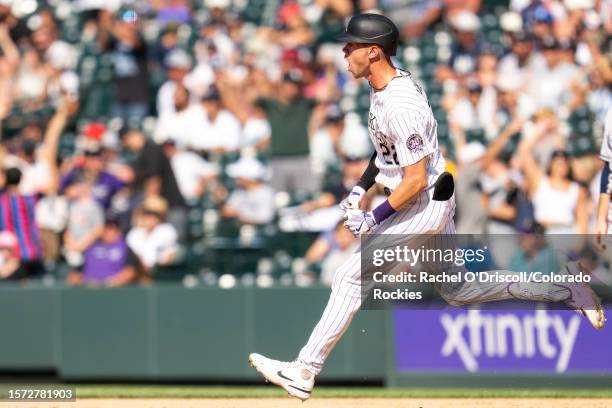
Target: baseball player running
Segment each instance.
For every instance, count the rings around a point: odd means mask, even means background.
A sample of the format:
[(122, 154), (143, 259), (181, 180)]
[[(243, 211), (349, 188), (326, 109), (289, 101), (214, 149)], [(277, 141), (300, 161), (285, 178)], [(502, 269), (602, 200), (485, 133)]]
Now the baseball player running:
[[(452, 177), (444, 172), (445, 162), (438, 147), (437, 124), (423, 89), (411, 78), (410, 74), (393, 67), (390, 57), (395, 55), (399, 34), (393, 22), (382, 15), (360, 14), (351, 18), (344, 34), (339, 40), (347, 44), (343, 48), (349, 71), (354, 77), (367, 79), (371, 87), (369, 121), (369, 135), (375, 147), (375, 154), (358, 184), (340, 205), (346, 212), (346, 226), (357, 236), (365, 233), (402, 235), (404, 245), (418, 247), (433, 238), (455, 234), (453, 218), (455, 207)], [(361, 289), (361, 253), (359, 249), (338, 269), (333, 279), (330, 298), (321, 318), (295, 361), (285, 362), (270, 359), (254, 352), (249, 355), (250, 364), (269, 381), (283, 388), (291, 395), (304, 401), (310, 397), (315, 380), (329, 354), (345, 332), (362, 302)], [(604, 325), (604, 316), (595, 293), (586, 285), (560, 289), (556, 292), (542, 291), (535, 293), (529, 288), (517, 286), (513, 289), (500, 284), (480, 285), (440, 285), (436, 288), (450, 304), (459, 305), (512, 298), (538, 300), (565, 301), (569, 306), (583, 313), (597, 329)], [(382, 183), (389, 198), (371, 212), (359, 210), (359, 203), (362, 196), (375, 182)], [(565, 268), (564, 273), (577, 273), (576, 264)]]

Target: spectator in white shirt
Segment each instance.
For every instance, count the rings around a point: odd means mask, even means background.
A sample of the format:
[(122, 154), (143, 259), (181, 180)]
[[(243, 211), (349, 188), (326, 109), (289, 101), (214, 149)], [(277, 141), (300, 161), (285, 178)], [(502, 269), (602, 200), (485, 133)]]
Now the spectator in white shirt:
[[(455, 104), (449, 112), (449, 120), (450, 128), (453, 133), (455, 138), (460, 137), (463, 139), (467, 139), (466, 133), (473, 132), (484, 132), (486, 128), (490, 126), (493, 121), (494, 108), (496, 100), (496, 95), (494, 91), (483, 93), (483, 89), (479, 82), (475, 79), (466, 81), (465, 94), (458, 98)], [(486, 91), (492, 91), (491, 87)]]
[(197, 154), (191, 151), (185, 150), (180, 148), (173, 139), (169, 139), (163, 144), (164, 152), (169, 159), (180, 191), (182, 195), (188, 202), (192, 202), (202, 197), (208, 184), (215, 179), (219, 172), (218, 165), (207, 161)]
[(43, 193), (47, 193), (49, 187), (51, 182), (50, 175), (50, 170), (47, 161), (45, 160), (44, 146), (37, 147), (37, 143), (34, 139), (24, 138), (21, 143), (17, 155), (7, 157), (7, 160), (13, 165), (21, 170), (23, 175), (19, 188), (21, 193), (27, 195), (31, 195)]
[(238, 188), (231, 193), (221, 211), (222, 215), (227, 218), (237, 218), (241, 223), (250, 224), (265, 224), (271, 222), (274, 217), (274, 190), (263, 181), (267, 178), (268, 171), (264, 165), (256, 159), (244, 157), (227, 167), (227, 172), (230, 177), (234, 178)]
[(174, 96), (177, 84), (183, 85), (185, 79), (192, 67), (192, 60), (189, 54), (185, 51), (181, 49), (174, 49), (164, 58), (164, 64), (167, 70), (167, 75), (168, 79), (160, 88), (157, 95), (157, 112), (160, 117), (165, 114), (175, 112)]
[(534, 47), (533, 38), (530, 34), (523, 31), (518, 31), (510, 35), (510, 52), (500, 59), (497, 69), (498, 75), (507, 77), (510, 76), (518, 78), (520, 88), (524, 87), (533, 75), (541, 69), (545, 69), (546, 63), (541, 54), (534, 51)]
[(168, 210), (168, 204), (164, 198), (157, 196), (149, 196), (144, 201), (140, 209), (135, 215), (134, 226), (127, 234), (127, 243), (129, 247), (139, 259), (141, 268), (144, 274), (143, 281), (150, 281), (150, 275), (151, 271), (155, 266), (171, 264), (175, 260), (178, 248), (178, 236), (174, 227), (165, 221)]
[(167, 111), (159, 117), (155, 131), (154, 138), (157, 143), (162, 143), (170, 139), (175, 141), (179, 145), (187, 147), (192, 137), (192, 134), (198, 134), (206, 132), (206, 122), (198, 105), (190, 105), (190, 93), (184, 85), (180, 84), (176, 84), (173, 88), (174, 89), (173, 100), (174, 107), (172, 111)]
[(562, 55), (563, 52), (559, 43), (554, 37), (548, 37), (542, 41), (541, 47), (543, 56), (547, 64), (535, 73), (529, 82), (527, 91), (534, 101), (537, 108), (548, 108), (556, 112), (567, 106), (571, 98), (571, 83), (581, 79), (580, 75), (580, 71), (576, 65), (563, 60)]
[(190, 91), (182, 84), (176, 86), (174, 96), (175, 112), (167, 112), (159, 118), (155, 132), (154, 139), (158, 144), (170, 139), (176, 141), (177, 146), (204, 152), (216, 152), (221, 153), (239, 150), (242, 133), (242, 128), (240, 122), (234, 114), (224, 108), (219, 92), (215, 86), (211, 86), (203, 96), (200, 103), (190, 104)]
[(197, 150), (219, 152), (229, 152), (239, 150), (242, 131), (240, 122), (235, 115), (226, 109), (221, 99), (221, 96), (216, 86), (213, 84), (201, 98), (200, 108), (203, 112), (205, 120), (205, 130), (201, 132), (191, 132), (190, 146)]

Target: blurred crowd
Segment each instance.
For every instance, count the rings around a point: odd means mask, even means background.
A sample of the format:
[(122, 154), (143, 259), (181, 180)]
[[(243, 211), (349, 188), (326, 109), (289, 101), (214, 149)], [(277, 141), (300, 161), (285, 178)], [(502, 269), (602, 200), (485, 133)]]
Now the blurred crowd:
[[(373, 151), (367, 132), (368, 83), (349, 76), (340, 44), (333, 42), (351, 15), (363, 11), (384, 13), (401, 28), (401, 45), (393, 63), (410, 72), (425, 87), (439, 125), (439, 136), (450, 171), (456, 175), (457, 232), (511, 234), (542, 229), (547, 233), (592, 233), (601, 164), (598, 153), (604, 121), (611, 104), (612, 62), (611, 58), (612, 4), (607, 0), (515, 0), (509, 1), (387, 0), (0, 0), (0, 279), (17, 280), (32, 276), (56, 276), (70, 284), (118, 286), (136, 282), (146, 284), (158, 279), (159, 271), (186, 262), (202, 274), (221, 274), (225, 258), (233, 261), (255, 248), (253, 274), (270, 275), (271, 263), (281, 264), (295, 282), (330, 281), (332, 272), (359, 243), (342, 225), (342, 212), (336, 205), (358, 181)], [(298, 252), (282, 251), (298, 233), (311, 238)], [(373, 188), (362, 205), (367, 209), (384, 199), (383, 192)], [(513, 254), (506, 248), (491, 249), (500, 260)]]

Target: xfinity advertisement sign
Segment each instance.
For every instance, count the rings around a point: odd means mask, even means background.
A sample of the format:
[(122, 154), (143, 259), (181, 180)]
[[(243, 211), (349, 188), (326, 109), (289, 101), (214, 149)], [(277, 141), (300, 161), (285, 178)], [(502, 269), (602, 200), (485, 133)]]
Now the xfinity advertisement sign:
[(607, 327), (600, 331), (594, 330), (585, 319), (573, 311), (549, 310), (542, 303), (531, 310), (522, 308), (518, 310), (494, 308), (463, 309), (450, 307), (440, 310), (415, 310), (407, 308), (399, 308), (394, 311), (396, 369), (400, 372), (479, 373), (533, 373), (612, 374), (612, 331)]

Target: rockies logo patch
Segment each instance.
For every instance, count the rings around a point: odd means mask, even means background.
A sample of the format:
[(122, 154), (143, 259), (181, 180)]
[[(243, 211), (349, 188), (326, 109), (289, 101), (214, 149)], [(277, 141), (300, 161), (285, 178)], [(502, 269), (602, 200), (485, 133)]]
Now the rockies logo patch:
[(407, 140), (407, 146), (410, 151), (414, 151), (422, 149), (424, 144), (423, 141), (422, 137), (418, 134), (412, 134)]

